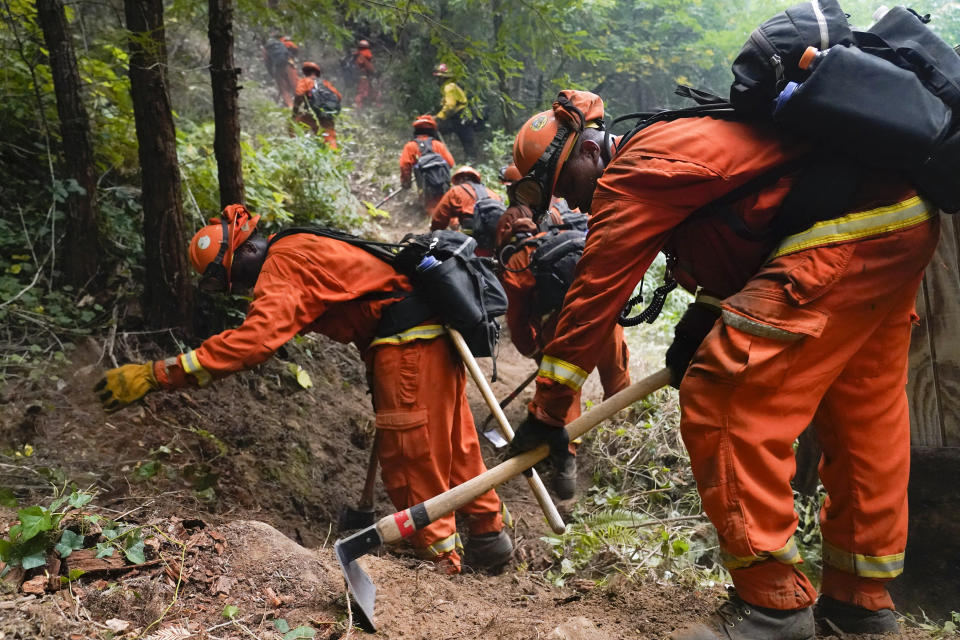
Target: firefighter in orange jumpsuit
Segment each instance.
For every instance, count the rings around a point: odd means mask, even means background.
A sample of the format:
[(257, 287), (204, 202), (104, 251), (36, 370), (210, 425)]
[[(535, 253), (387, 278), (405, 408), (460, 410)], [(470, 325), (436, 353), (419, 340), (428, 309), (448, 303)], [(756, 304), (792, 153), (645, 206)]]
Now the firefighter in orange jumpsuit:
[(327, 80), (322, 78), (322, 70), (315, 62), (303, 62), (302, 68), (303, 78), (299, 79), (296, 86), (296, 97), (292, 108), (294, 120), (308, 126), (315, 136), (323, 128), (323, 133), (319, 133), (326, 144), (332, 149), (338, 149), (336, 137), (334, 118), (335, 112), (320, 113), (310, 106), (309, 93), (321, 87), (335, 95), (337, 103), (335, 111), (339, 112), (339, 102), (342, 98), (341, 93)]
[(359, 75), (356, 94), (354, 100), (355, 107), (359, 110), (363, 108), (365, 101), (371, 98), (379, 102), (379, 93), (374, 91), (373, 84), (373, 79), (376, 75), (376, 71), (373, 63), (373, 55), (368, 40), (360, 40), (357, 45), (357, 49), (353, 54), (353, 61), (357, 68)]
[[(466, 165), (457, 169), (451, 177), (452, 186), (443, 196), (434, 208), (430, 227), (431, 231), (446, 229), (460, 230), (463, 225), (463, 220), (474, 215), (474, 207), (478, 198), (478, 186), (484, 189), (489, 197), (497, 201), (502, 201), (497, 193), (482, 187), (482, 178), (478, 171), (472, 167)], [(478, 247), (475, 252), (478, 256), (492, 256), (492, 250)]]
[(271, 39), (264, 46), (263, 57), (269, 73), (275, 82), (283, 104), (290, 109), (293, 105), (295, 88), (297, 84), (298, 76), (295, 63), (299, 50), (298, 46), (287, 37), (281, 34), (274, 34)]
[[(536, 240), (546, 237), (547, 233), (539, 233), (521, 243), (508, 259), (499, 275), (508, 299), (506, 318), (512, 343), (521, 354), (534, 359), (539, 363), (544, 347), (554, 339), (560, 308), (544, 309), (538, 294), (537, 281), (531, 269), (531, 259), (537, 248)], [(625, 341), (622, 327), (618, 325), (608, 339), (603, 342), (597, 363), (597, 367), (605, 399), (630, 385), (629, 362), (629, 351)], [(563, 468), (555, 469), (552, 478), (552, 487), (561, 499), (570, 499), (575, 495), (577, 474), (576, 457), (577, 444), (571, 442), (569, 447), (570, 457), (565, 458)], [(582, 233), (578, 231), (561, 231), (561, 233)], [(579, 396), (573, 402), (579, 403)]]
[[(197, 348), (165, 360), (125, 366), (107, 371), (95, 389), (108, 412), (134, 402), (150, 391), (209, 385), (211, 381), (260, 364), (298, 333), (317, 332), (343, 343), (353, 342), (363, 356), (370, 377), (379, 443), (378, 453), (384, 487), (398, 510), (406, 509), (486, 470), (465, 392), (465, 371), (442, 326), (432, 320), (388, 336), (378, 336), (378, 324), (387, 308), (398, 300), (382, 294), (412, 290), (408, 279), (385, 262), (361, 248), (341, 241), (301, 232), (279, 237), (273, 244), (254, 231), (259, 216), (250, 217), (242, 205), (232, 205), (194, 236), (188, 249), (194, 269), (205, 274), (201, 286), (226, 279), (226, 287), (253, 288), (253, 299), (243, 324), (207, 339)], [(466, 546), (467, 562), (478, 567), (505, 563), (512, 552), (512, 542), (503, 528), (502, 504), (492, 489), (460, 510), (472, 534)], [(434, 559), (448, 572), (460, 571), (460, 542), (453, 513), (412, 534), (409, 539), (421, 556)]]
[[(728, 216), (692, 216), (695, 210), (808, 151), (764, 126), (704, 117), (654, 123), (620, 146), (604, 143), (602, 100), (592, 93), (563, 91), (552, 108), (525, 122), (515, 141), (514, 160), (526, 179), (514, 187), (528, 201), (543, 202), (552, 192), (592, 214), (586, 246), (557, 325), (556, 338), (545, 348), (529, 416), (516, 432), (514, 452), (547, 440), (556, 459), (566, 453), (566, 432), (557, 428), (578, 415), (577, 394), (633, 289), (660, 250), (666, 253), (678, 283), (702, 294), (677, 325), (667, 361), (680, 392), (681, 428), (705, 511), (715, 526), (736, 590), (713, 618), (696, 627), (675, 631), (672, 638), (813, 638), (815, 614), (849, 633), (898, 631), (886, 582), (902, 572), (907, 526), (909, 423), (905, 382), (916, 291), (940, 236), (937, 212), (897, 175), (876, 172), (858, 185), (847, 213), (780, 237), (737, 233)], [(797, 567), (801, 560), (793, 537), (797, 522), (790, 483), (795, 467), (792, 443), (811, 421), (816, 422), (823, 451), (819, 475), (829, 495), (821, 512), (824, 569), (820, 599), (807, 577)], [(759, 232), (773, 228), (775, 214), (797, 176), (794, 170), (731, 206), (745, 228)]]
[[(412, 123), (413, 129), (413, 138), (404, 145), (399, 161), (401, 185), (404, 189), (408, 189), (412, 186), (414, 169), (421, 155), (421, 143), (425, 145), (429, 144), (429, 148), (442, 156), (451, 171), (456, 162), (445, 143), (438, 139), (437, 122), (431, 114), (424, 114), (417, 117)], [(420, 195), (427, 215), (432, 216), (435, 207), (443, 196), (443, 192), (424, 187)]]

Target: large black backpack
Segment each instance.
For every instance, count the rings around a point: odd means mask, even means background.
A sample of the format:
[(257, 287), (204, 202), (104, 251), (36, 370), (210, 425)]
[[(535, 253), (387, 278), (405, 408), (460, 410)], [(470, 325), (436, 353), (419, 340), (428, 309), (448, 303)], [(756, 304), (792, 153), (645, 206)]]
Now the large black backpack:
[[(948, 213), (960, 211), (960, 104), (960, 55), (927, 27), (928, 18), (900, 6), (890, 10), (866, 32), (852, 31), (837, 0), (813, 0), (794, 6), (764, 22), (751, 35), (734, 62), (730, 101), (682, 87), (680, 92), (701, 104), (688, 109), (635, 114), (644, 120), (618, 143), (620, 147), (641, 129), (655, 122), (693, 116), (769, 122), (815, 143), (816, 152), (792, 170), (800, 170), (807, 197), (817, 206), (803, 206), (802, 199), (791, 191), (793, 207), (782, 207), (777, 220), (791, 215), (784, 208), (807, 215), (801, 222), (788, 221), (779, 227), (794, 233), (817, 221), (841, 215), (867, 167), (901, 170), (911, 178), (918, 191)], [(804, 55), (811, 46), (819, 51), (817, 56)], [(811, 209), (818, 209), (817, 216), (810, 217)], [(762, 180), (752, 186), (766, 186)]]
[(265, 48), (267, 65), (272, 75), (275, 74), (286, 66), (290, 55), (286, 46), (282, 41), (276, 39), (272, 39), (266, 43)]
[(530, 268), (536, 282), (534, 301), (535, 310), (540, 316), (559, 310), (562, 306), (566, 294), (573, 281), (576, 265), (584, 250), (586, 234), (579, 231), (552, 230), (546, 234), (526, 240), (524, 244), (536, 246), (530, 257)]
[(497, 225), (506, 208), (503, 202), (492, 198), (484, 186), (478, 183), (473, 183), (469, 185), (474, 190), (475, 200), (473, 214), (461, 220), (461, 227), (464, 233), (471, 235), (476, 242), (478, 248), (492, 251), (495, 246)]
[(450, 187), (451, 174), (449, 165), (442, 155), (433, 149), (433, 138), (429, 140), (415, 140), (419, 148), (420, 155), (413, 167), (413, 172), (418, 188), (428, 197), (434, 198), (442, 196)]
[(341, 100), (336, 93), (327, 87), (318, 79), (316, 78), (314, 86), (307, 94), (307, 100), (310, 107), (315, 114), (321, 118), (330, 118), (341, 112)]
[(498, 318), (506, 312), (506, 294), (490, 267), (489, 260), (475, 256), (475, 240), (460, 233), (446, 230), (405, 237), (399, 244), (370, 241), (338, 230), (316, 227), (299, 227), (282, 230), (270, 239), (270, 245), (292, 234), (307, 233), (348, 243), (360, 247), (409, 277), (414, 287), (414, 291), (387, 291), (370, 293), (364, 299), (398, 299), (384, 310), (377, 331), (379, 337), (391, 336), (411, 328), (432, 317), (437, 317), (462, 333), (473, 354), (478, 357), (493, 356), (500, 332)]

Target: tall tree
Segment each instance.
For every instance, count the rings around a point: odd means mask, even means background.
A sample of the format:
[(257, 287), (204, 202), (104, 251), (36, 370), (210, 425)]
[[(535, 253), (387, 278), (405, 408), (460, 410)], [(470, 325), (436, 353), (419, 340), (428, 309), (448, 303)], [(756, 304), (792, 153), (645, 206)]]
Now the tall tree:
[(221, 207), (236, 203), (244, 203), (244, 185), (242, 171), (238, 101), (239, 88), (237, 81), (241, 69), (234, 67), (232, 22), (233, 18), (233, 0), (209, 0), (209, 14), (208, 35), (211, 47), (210, 60), (210, 69), (215, 121), (214, 150), (218, 165), (219, 190)]
[(149, 325), (157, 327), (182, 326), (189, 316), (192, 298), (178, 163), (176, 151), (176, 136), (166, 78), (167, 59), (163, 18), (163, 0), (124, 0), (130, 55), (129, 72), (141, 170), (141, 178), (145, 259), (144, 315)]
[(79, 72), (62, 0), (37, 0), (38, 20), (44, 35), (55, 92), (65, 161), (68, 177), (76, 181), (81, 189), (69, 189), (66, 201), (66, 240), (63, 251), (63, 271), (68, 282), (78, 288), (88, 284), (96, 275), (102, 256), (102, 248), (98, 225), (99, 216), (96, 201), (96, 176), (89, 118), (82, 99)]

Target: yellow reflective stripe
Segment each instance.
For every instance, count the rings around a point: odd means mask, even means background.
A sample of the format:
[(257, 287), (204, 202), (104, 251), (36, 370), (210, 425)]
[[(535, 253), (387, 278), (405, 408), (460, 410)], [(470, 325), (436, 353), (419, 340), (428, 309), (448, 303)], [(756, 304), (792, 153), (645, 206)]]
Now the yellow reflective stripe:
[(443, 539), (434, 542), (426, 547), (426, 551), (430, 553), (431, 555), (436, 556), (452, 551), (463, 548), (462, 542), (458, 533), (455, 533)]
[(792, 536), (785, 546), (777, 550), (761, 552), (760, 554), (751, 556), (736, 556), (725, 551), (721, 552), (722, 560), (725, 566), (729, 569), (742, 569), (772, 557), (780, 563), (790, 565), (802, 563), (802, 558), (799, 552), (794, 538)]
[(205, 387), (211, 382), (212, 378), (210, 374), (203, 367), (199, 362), (195, 350), (192, 350), (180, 356), (181, 360), (181, 364), (185, 372), (194, 376), (201, 387)]
[(396, 345), (418, 340), (427, 340), (434, 339), (446, 333), (444, 326), (437, 324), (420, 325), (394, 335), (382, 337), (378, 338), (371, 342), (371, 347), (387, 344)]
[(892, 578), (902, 574), (904, 565), (904, 552), (883, 556), (871, 556), (844, 551), (828, 543), (824, 542), (822, 547), (823, 561), (836, 569), (862, 577), (875, 578)]
[(932, 218), (937, 214), (933, 205), (916, 195), (902, 202), (862, 212), (852, 213), (842, 217), (817, 223), (805, 231), (785, 238), (771, 257), (774, 258), (814, 247), (854, 240), (914, 226)]
[(547, 378), (563, 384), (576, 391), (580, 389), (585, 382), (588, 376), (587, 372), (573, 364), (550, 356), (544, 355), (542, 359), (538, 373), (538, 376)]

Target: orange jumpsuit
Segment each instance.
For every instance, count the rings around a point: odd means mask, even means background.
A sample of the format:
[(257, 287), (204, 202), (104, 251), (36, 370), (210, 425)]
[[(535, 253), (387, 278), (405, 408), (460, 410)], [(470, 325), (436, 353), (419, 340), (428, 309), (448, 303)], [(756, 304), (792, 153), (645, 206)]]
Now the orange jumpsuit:
[[(325, 143), (332, 149), (338, 149), (333, 117), (318, 117), (308, 105), (306, 96), (315, 86), (315, 77), (305, 77), (298, 80), (296, 87), (296, 97), (293, 108), (295, 120), (309, 126), (313, 134), (317, 134), (321, 125), (324, 130), (321, 135)], [(342, 98), (341, 94), (328, 80), (322, 79), (323, 86), (332, 91), (338, 98)]]
[[(470, 181), (455, 185), (448, 190), (437, 204), (432, 213), (431, 230), (441, 230), (450, 227), (457, 229), (461, 226), (460, 219), (472, 216), (477, 199), (476, 191)], [(477, 256), (492, 256), (492, 251), (478, 247), (475, 252)], [(487, 188), (487, 193), (493, 200), (501, 201), (500, 196)]]
[[(394, 302), (367, 295), (382, 292), (411, 290), (407, 278), (363, 249), (338, 241), (302, 233), (282, 238), (270, 248), (255, 287), (253, 300), (242, 325), (207, 339), (198, 348), (166, 361), (158, 381), (166, 388), (201, 384), (262, 363), (297, 333), (317, 332), (343, 343), (353, 342), (364, 357), (372, 384), (379, 440), (379, 457), (384, 485), (395, 507), (400, 511), (442, 492), (486, 470), (465, 391), (465, 370), (439, 324), (424, 324), (388, 338), (375, 338), (377, 326), (385, 307)], [(459, 568), (458, 537), (453, 513), (411, 535), (412, 545), (426, 555), (448, 557)], [(492, 489), (460, 510), (473, 534), (499, 531), (503, 527), (500, 500)]]
[[(691, 212), (801, 152), (762, 127), (705, 118), (691, 118), (649, 126), (617, 153), (596, 185), (588, 239), (553, 340), (544, 350), (536, 394), (529, 408), (540, 418), (561, 425), (579, 414), (576, 395), (631, 292), (660, 249), (673, 258), (674, 274), (685, 288), (699, 287), (722, 300), (723, 313), (696, 353), (680, 386), (681, 428), (705, 511), (718, 530), (720, 544), (739, 595), (751, 604), (781, 609), (803, 608), (815, 601), (815, 589), (795, 565), (801, 561), (792, 537), (798, 521), (789, 482), (795, 471), (792, 443), (812, 420), (816, 423), (824, 452), (819, 472), (829, 495), (821, 514), (824, 564), (823, 594), (870, 609), (893, 607), (883, 583), (901, 573), (906, 539), (909, 426), (905, 381), (914, 301), (924, 268), (939, 241), (937, 214), (896, 175), (877, 175), (860, 187), (854, 214), (825, 222), (779, 242), (743, 240), (719, 216), (686, 220)], [(789, 176), (736, 204), (744, 224), (758, 231), (766, 228), (795, 176)]]
[[(365, 101), (370, 98), (373, 91), (371, 79), (375, 73), (375, 69), (373, 63), (373, 53), (368, 49), (358, 49), (354, 55), (354, 62), (358, 68), (360, 74), (358, 79), (357, 90), (354, 101), (354, 105), (358, 110), (363, 108)], [(375, 99), (379, 100), (378, 94)]]
[[(420, 148), (417, 141), (432, 141), (432, 150), (440, 154), (451, 168), (455, 165), (455, 160), (448, 148), (443, 142), (429, 135), (418, 135), (413, 139), (407, 142), (402, 150), (399, 162), (400, 166), (401, 185), (411, 185), (413, 168), (420, 156)], [(433, 196), (427, 197), (424, 193), (424, 207), (428, 215), (432, 216), (433, 211), (442, 196)]]

